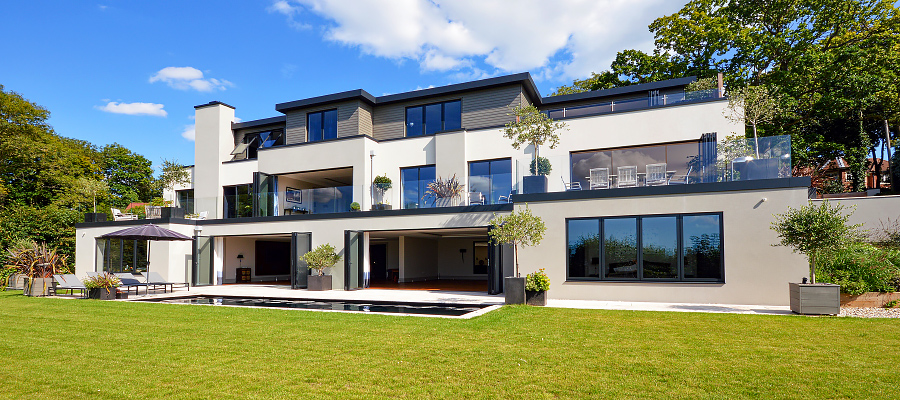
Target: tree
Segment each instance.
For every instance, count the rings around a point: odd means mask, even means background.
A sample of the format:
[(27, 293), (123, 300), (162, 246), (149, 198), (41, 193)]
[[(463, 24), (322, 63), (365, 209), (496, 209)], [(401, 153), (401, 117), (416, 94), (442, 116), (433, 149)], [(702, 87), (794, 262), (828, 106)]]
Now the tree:
[(93, 213), (97, 212), (96, 201), (97, 197), (103, 195), (108, 192), (109, 188), (105, 181), (96, 180), (85, 177), (81, 177), (76, 180), (77, 186), (81, 194), (87, 197), (92, 197)]
[(504, 137), (513, 140), (512, 146), (516, 149), (520, 149), (522, 145), (528, 143), (534, 145), (533, 161), (539, 159), (539, 147), (549, 142), (549, 146), (552, 150), (558, 145), (559, 137), (557, 131), (569, 129), (564, 122), (559, 121), (555, 121), (532, 105), (514, 107), (510, 116), (514, 116), (516, 120), (506, 124), (503, 133)]
[(849, 225), (848, 221), (853, 212), (842, 214), (845, 207), (840, 204), (831, 205), (827, 200), (817, 207), (810, 203), (798, 209), (790, 208), (783, 214), (777, 214), (771, 228), (777, 232), (780, 241), (778, 245), (792, 247), (794, 251), (806, 255), (809, 261), (811, 283), (816, 283), (815, 272), (817, 257), (825, 251), (839, 248), (862, 238), (864, 231), (860, 230), (863, 224)]
[(187, 184), (191, 182), (191, 173), (186, 167), (178, 163), (177, 160), (162, 159), (162, 166), (159, 178), (157, 179), (157, 183), (164, 194), (166, 190), (174, 192), (174, 187), (177, 185)]
[(335, 248), (329, 244), (322, 244), (302, 256), (301, 259), (307, 263), (309, 268), (317, 271), (320, 277), (324, 274), (324, 269), (332, 267), (342, 258), (335, 253)]
[(494, 244), (512, 244), (514, 249), (515, 269), (516, 277), (520, 276), (519, 272), (518, 253), (518, 246), (534, 246), (540, 244), (546, 231), (546, 227), (541, 218), (533, 215), (526, 204), (525, 208), (518, 211), (514, 211), (508, 215), (496, 216), (490, 221), (491, 228), (489, 231), (489, 235)]
[(149, 202), (152, 198), (157, 197), (161, 194), (157, 186), (154, 182), (152, 163), (141, 155), (134, 153), (118, 143), (114, 143), (101, 148), (100, 155), (102, 160), (103, 172), (109, 185), (110, 194), (114, 196), (114, 205), (124, 207), (133, 202)]
[(759, 158), (759, 145), (757, 131), (757, 125), (771, 122), (778, 114), (780, 110), (780, 105), (777, 96), (765, 86), (748, 86), (741, 88), (737, 88), (728, 92), (728, 105), (724, 112), (726, 118), (733, 122), (738, 123), (747, 124), (752, 127), (756, 157)]

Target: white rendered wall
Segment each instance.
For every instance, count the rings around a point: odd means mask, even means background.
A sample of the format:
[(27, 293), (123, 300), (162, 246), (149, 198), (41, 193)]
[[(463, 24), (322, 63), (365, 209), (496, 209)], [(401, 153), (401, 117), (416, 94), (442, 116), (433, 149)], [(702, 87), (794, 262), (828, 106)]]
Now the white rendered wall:
[[(192, 264), (191, 258), (193, 241), (177, 241), (173, 242), (153, 241), (150, 244), (150, 271), (159, 273), (163, 278), (173, 282), (187, 282), (187, 273)], [(108, 226), (76, 229), (76, 242), (75, 273), (80, 278), (86, 277), (87, 272), (99, 271), (96, 267), (96, 237), (126, 228), (128, 225)], [(181, 224), (160, 224), (161, 227), (189, 236), (193, 235), (193, 225)]]
[(846, 214), (852, 211), (852, 215), (848, 221), (851, 224), (864, 224), (863, 229), (869, 230), (868, 234), (878, 234), (882, 229), (883, 225), (889, 227), (894, 223), (900, 223), (900, 195), (894, 195), (892, 196), (882, 196), (849, 198), (817, 199), (811, 201), (814, 205), (819, 206), (823, 201), (827, 201), (833, 204), (839, 204), (847, 208), (844, 212)]
[[(234, 138), (232, 132), (231, 125), (234, 118), (234, 108), (218, 104), (195, 109), (195, 157), (194, 180), (195, 210), (209, 212), (208, 219), (221, 218), (222, 210), (223, 162), (232, 159), (230, 153), (234, 147)], [(213, 201), (215, 204), (206, 204)]]

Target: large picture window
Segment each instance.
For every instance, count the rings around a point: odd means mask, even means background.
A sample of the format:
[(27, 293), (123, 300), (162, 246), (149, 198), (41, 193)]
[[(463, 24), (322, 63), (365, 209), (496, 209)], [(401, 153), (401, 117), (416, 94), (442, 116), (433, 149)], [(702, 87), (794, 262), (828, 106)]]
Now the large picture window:
[(722, 230), (722, 216), (717, 213), (704, 214), (665, 215), (567, 219), (567, 278), (575, 280), (720, 282), (724, 280), (721, 234)]
[(469, 192), (479, 192), (485, 197), (485, 204), (494, 204), (498, 203), (501, 196), (505, 198), (509, 196), (512, 188), (512, 182), (511, 159), (502, 159), (500, 160), (469, 162)]
[(457, 130), (461, 128), (461, 100), (451, 101), (420, 106), (410, 107), (406, 108), (406, 137), (412, 137), (426, 135), (432, 135), (438, 132), (445, 131)]
[(667, 171), (679, 176), (689, 174), (691, 182), (696, 182), (700, 173), (700, 165), (699, 161), (700, 145), (697, 141), (681, 143), (608, 150), (601, 150), (574, 152), (570, 155), (572, 182), (579, 182), (584, 189), (590, 187), (589, 177), (591, 169), (602, 168), (607, 168), (610, 174), (617, 175), (617, 167), (636, 166), (639, 173), (645, 173), (647, 165), (652, 164), (665, 163)]
[(406, 168), (401, 169), (402, 208), (406, 209), (425, 208), (429, 208), (434, 207), (435, 198), (430, 195), (426, 195), (427, 185), (435, 180), (435, 165)]
[(307, 140), (309, 142), (319, 141), (333, 139), (337, 138), (337, 109), (311, 113), (307, 114), (307, 131), (308, 135)]
[(104, 239), (97, 239), (97, 243), (99, 251), (97, 256), (103, 258), (97, 263), (102, 265), (102, 271), (112, 273), (144, 273), (147, 269), (147, 241), (143, 240), (129, 240), (106, 238)]

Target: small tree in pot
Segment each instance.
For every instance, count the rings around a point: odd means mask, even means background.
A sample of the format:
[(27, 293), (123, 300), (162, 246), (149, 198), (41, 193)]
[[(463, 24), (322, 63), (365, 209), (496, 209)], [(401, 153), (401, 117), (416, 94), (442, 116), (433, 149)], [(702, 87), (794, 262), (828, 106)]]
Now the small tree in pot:
[(342, 258), (335, 253), (335, 248), (329, 244), (322, 244), (302, 256), (301, 259), (307, 263), (310, 269), (317, 271), (317, 274), (308, 277), (308, 290), (315, 291), (330, 290), (332, 287), (332, 276), (328, 275), (324, 275), (324, 269), (332, 267)]
[(392, 188), (392, 180), (385, 175), (376, 176), (373, 182), (374, 188), (379, 194), (379, 199), (377, 204), (375, 204), (374, 209), (379, 210), (391, 209), (390, 205), (386, 202), (384, 198), (386, 191)]
[(513, 245), (515, 264), (515, 277), (505, 277), (506, 304), (523, 304), (525, 300), (525, 279), (520, 277), (518, 258), (518, 246), (534, 246), (540, 244), (546, 231), (546, 227), (541, 218), (533, 215), (526, 203), (525, 208), (506, 215), (494, 217), (490, 223), (489, 237), (496, 244), (509, 244)]
[[(839, 204), (832, 205), (824, 200), (820, 206), (808, 204), (798, 209), (789, 208), (784, 214), (775, 215), (775, 220), (770, 227), (777, 232), (780, 241), (777, 245), (790, 247), (796, 252), (806, 255), (809, 262), (810, 284), (802, 283), (790, 283), (791, 310), (800, 313), (825, 314), (835, 314), (839, 312), (839, 295), (840, 287), (836, 285), (816, 285), (815, 273), (817, 257), (825, 251), (839, 248), (862, 238), (865, 232), (861, 230), (862, 224), (849, 225), (848, 221), (853, 212), (843, 215), (845, 207)], [(817, 293), (816, 300), (824, 299), (828, 301), (805, 301), (804, 293)]]
[(88, 297), (92, 299), (107, 300), (114, 300), (116, 297), (116, 287), (120, 286), (120, 280), (115, 275), (105, 272), (104, 273), (89, 277), (84, 281), (84, 285), (88, 290)]
[[(554, 149), (559, 143), (558, 131), (570, 129), (564, 122), (555, 121), (546, 114), (533, 105), (513, 107), (508, 115), (514, 117), (514, 121), (507, 123), (504, 128), (503, 133), (504, 137), (513, 140), (512, 146), (518, 150), (525, 144), (531, 144), (534, 148), (531, 167), (532, 177), (523, 177), (524, 193), (547, 192), (547, 175), (550, 171), (550, 164), (548, 159), (540, 157), (540, 147), (548, 143), (550, 148)], [(542, 168), (542, 158), (546, 168)]]

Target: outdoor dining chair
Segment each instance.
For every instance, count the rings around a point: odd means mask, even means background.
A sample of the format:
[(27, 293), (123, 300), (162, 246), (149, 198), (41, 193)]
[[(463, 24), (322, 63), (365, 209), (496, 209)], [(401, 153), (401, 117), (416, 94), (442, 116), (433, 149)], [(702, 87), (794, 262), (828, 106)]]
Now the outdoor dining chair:
[(598, 189), (607, 189), (610, 187), (610, 183), (609, 168), (594, 168), (589, 170), (590, 188), (591, 190)]
[(485, 198), (482, 192), (470, 192), (469, 195), (469, 205), (484, 205), (485, 203)]
[(667, 164), (665, 163), (646, 164), (646, 186), (656, 186), (667, 185), (668, 183), (666, 168)]
[(617, 167), (617, 187), (621, 188), (626, 187), (637, 187), (637, 166), (623, 166), (621, 167)]
[(561, 179), (564, 185), (565, 191), (568, 191), (583, 190), (579, 181), (574, 181), (570, 183), (566, 182), (561, 176)]
[(683, 175), (676, 175), (672, 176), (669, 180), (669, 184), (671, 185), (680, 184), (689, 184), (689, 177), (692, 171), (693, 166), (690, 166), (687, 172)]

